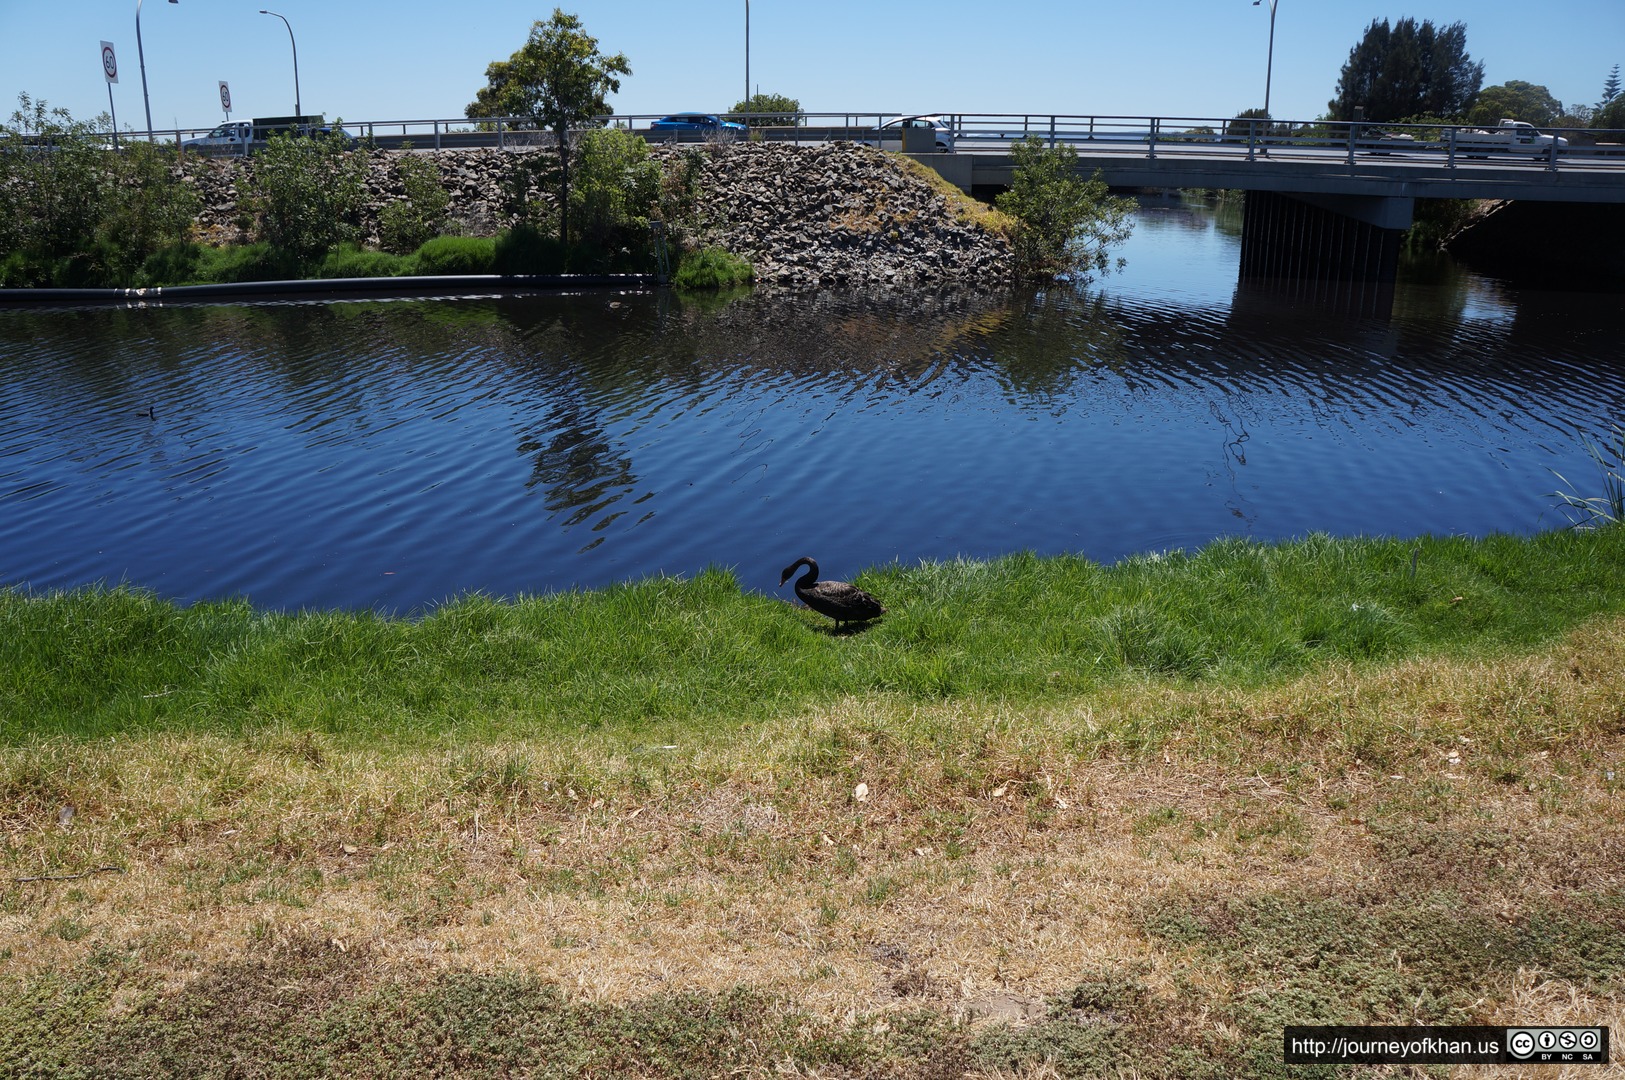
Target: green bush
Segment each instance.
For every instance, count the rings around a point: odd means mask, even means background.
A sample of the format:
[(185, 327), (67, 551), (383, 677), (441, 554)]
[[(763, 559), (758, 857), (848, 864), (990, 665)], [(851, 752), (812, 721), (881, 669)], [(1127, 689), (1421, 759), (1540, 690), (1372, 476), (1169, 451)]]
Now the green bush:
[(365, 196), (366, 156), (347, 151), (342, 136), (335, 132), (321, 137), (272, 136), (265, 150), (251, 158), (245, 202), (255, 217), (258, 238), (303, 260), (314, 259), (342, 243), (360, 239), (360, 215)]
[(169, 246), (153, 253), (146, 258), (137, 277), (137, 285), (147, 287), (193, 283), (203, 280), (201, 266), (205, 258), (205, 249), (192, 241)]
[(196, 209), (196, 196), (172, 174), (173, 150), (144, 143), (128, 143), (116, 154), (104, 147), (105, 117), (92, 126), (23, 93), (9, 123), (0, 126), (0, 252), (8, 252), (0, 272), (8, 285), (102, 287), (134, 284), (144, 260), (153, 252), (185, 240)]
[(1031, 135), (1011, 145), (1014, 170), (1011, 188), (997, 197), (996, 207), (1016, 220), (1014, 244), (1018, 275), (1029, 281), (1048, 282), (1067, 276), (1086, 279), (1093, 273), (1105, 273), (1113, 267), (1110, 249), (1127, 238), (1132, 229), (1133, 200), (1112, 196), (1099, 171), (1086, 181), (1077, 171), (1075, 149), (1065, 144), (1048, 147)]
[(408, 153), (398, 157), (396, 166), (405, 192), (405, 199), (389, 204), (380, 214), (379, 227), (381, 245), (386, 251), (403, 254), (413, 251), (437, 235), (445, 225), (451, 197), (442, 185), (438, 166), (430, 158)]
[(661, 197), (662, 170), (651, 158), (644, 138), (621, 129), (600, 129), (587, 132), (578, 139), (575, 155), (574, 178), (570, 193), (571, 234), (575, 243), (570, 255), (571, 270), (600, 271), (639, 269), (649, 264), (649, 219)]
[(556, 274), (566, 272), (569, 266), (568, 251), (556, 237), (545, 236), (535, 225), (521, 223), (499, 235), (495, 241), (491, 272), (504, 275)]
[(493, 266), (497, 242), (495, 238), (442, 236), (431, 239), (417, 249), (417, 273), (425, 275), (480, 275), (494, 273)]
[(705, 248), (698, 251), (685, 253), (673, 278), (673, 287), (686, 290), (719, 289), (746, 283), (754, 279), (754, 268), (749, 262), (716, 248)]
[(798, 126), (804, 123), (799, 100), (780, 94), (758, 92), (735, 104), (729, 114), (735, 118), (749, 115), (745, 121), (750, 128), (774, 126)]
[(67, 258), (44, 255), (30, 251), (12, 251), (0, 259), (0, 287), (17, 288), (51, 287), (56, 285), (65, 272)]

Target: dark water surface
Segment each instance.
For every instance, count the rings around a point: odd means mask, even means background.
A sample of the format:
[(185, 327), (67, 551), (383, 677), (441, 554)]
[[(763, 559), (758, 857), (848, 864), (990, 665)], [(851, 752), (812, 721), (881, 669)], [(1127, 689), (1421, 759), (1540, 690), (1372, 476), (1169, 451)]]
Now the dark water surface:
[(1143, 209), (1124, 272), (1089, 288), (1014, 299), (937, 294), (766, 296), (703, 305), (666, 293), (0, 312), (0, 584), (46, 588), (126, 581), (182, 601), (244, 594), (261, 606), (417, 610), (471, 590), (507, 596), (732, 566), (746, 587), (771, 591), (781, 566), (810, 553), (835, 577), (883, 562), (1070, 551), (1103, 561), (1236, 535), (1272, 540), (1304, 535), (1529, 533), (1563, 525), (1552, 468), (1597, 495), (1601, 478), (1579, 441), (1625, 416), (1620, 295), (1522, 291), (1448, 267), (1412, 268), (1387, 319), (1335, 315), (1236, 287), (1239, 239), (1210, 212), (1164, 203)]

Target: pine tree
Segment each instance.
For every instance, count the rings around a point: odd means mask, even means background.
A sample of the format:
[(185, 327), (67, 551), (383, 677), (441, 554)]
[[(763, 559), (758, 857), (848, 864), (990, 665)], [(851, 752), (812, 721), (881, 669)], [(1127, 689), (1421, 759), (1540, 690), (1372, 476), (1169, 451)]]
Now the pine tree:
[(1361, 42), (1352, 49), (1337, 84), (1337, 97), (1327, 104), (1331, 120), (1352, 120), (1361, 108), (1367, 121), (1389, 122), (1422, 115), (1449, 118), (1463, 116), (1481, 90), (1484, 64), (1472, 62), (1466, 50), (1466, 26), (1458, 22), (1441, 29), (1428, 22), (1404, 17), (1391, 27), (1386, 19), (1371, 22)]
[(1613, 67), (1611, 72), (1604, 85), (1602, 98), (1598, 105), (1599, 109), (1608, 105), (1621, 93), (1620, 65), (1616, 63)]

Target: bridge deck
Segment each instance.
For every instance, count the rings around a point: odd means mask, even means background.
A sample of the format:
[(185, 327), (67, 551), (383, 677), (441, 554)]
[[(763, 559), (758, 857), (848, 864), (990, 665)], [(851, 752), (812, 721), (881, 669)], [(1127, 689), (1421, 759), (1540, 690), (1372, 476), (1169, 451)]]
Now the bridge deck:
[[(1276, 148), (1266, 153), (1158, 150), (1153, 157), (1146, 149), (1101, 151), (1074, 143), (1080, 170), (1093, 174), (1097, 168), (1110, 186), (1124, 188), (1161, 188), (1180, 187), (1399, 198), (1502, 199), (1625, 204), (1625, 159), (1570, 157), (1555, 171), (1546, 162), (1523, 160), (1473, 160), (1448, 163), (1433, 155), (1356, 151), (1353, 157), (1331, 150)], [(969, 159), (970, 186), (1007, 187), (1013, 170), (1008, 149), (967, 147), (956, 155)], [(945, 155), (917, 155), (932, 163)]]

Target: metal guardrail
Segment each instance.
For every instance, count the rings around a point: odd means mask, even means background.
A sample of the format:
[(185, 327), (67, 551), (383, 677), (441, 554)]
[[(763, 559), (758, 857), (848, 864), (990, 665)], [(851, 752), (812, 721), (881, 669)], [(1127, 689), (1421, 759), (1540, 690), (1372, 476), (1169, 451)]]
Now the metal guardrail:
[[(1301, 152), (1342, 154), (1351, 165), (1358, 155), (1404, 155), (1436, 161), (1453, 168), (1469, 158), (1492, 157), (1499, 166), (1521, 162), (1555, 171), (1565, 167), (1625, 169), (1625, 129), (1542, 128), (1541, 133), (1567, 139), (1567, 147), (1555, 141), (1533, 152), (1481, 145), (1483, 129), (1468, 125), (1431, 125), (1188, 117), (1157, 117), (1101, 115), (944, 113), (939, 115), (952, 134), (955, 153), (1006, 153), (1011, 141), (1034, 136), (1047, 145), (1068, 144), (1081, 151), (1128, 152), (1149, 156), (1244, 151), (1248, 159)], [(378, 146), (435, 149), (480, 146), (514, 149), (552, 144), (552, 135), (535, 129), (527, 117), (502, 117), (478, 120), (468, 118), (372, 121), (333, 121), (351, 133)], [(749, 137), (796, 143), (875, 140), (882, 125), (902, 114), (888, 112), (800, 113), (792, 125), (754, 126)], [(724, 137), (715, 134), (652, 132), (648, 126), (662, 114), (597, 117), (597, 125), (625, 128), (657, 142), (713, 141)], [(156, 138), (176, 145), (209, 132), (210, 128), (155, 131)], [(721, 114), (744, 122), (783, 117), (779, 114)], [(121, 133), (120, 138), (144, 138), (147, 132)]]
[(1452, 168), (1468, 160), (1493, 159), (1497, 165), (1524, 163), (1555, 170), (1564, 166), (1589, 168), (1616, 166), (1625, 171), (1625, 130), (1544, 128), (1541, 134), (1555, 137), (1542, 147), (1493, 146), (1482, 128), (1472, 125), (1372, 124), (1364, 122), (1292, 122), (1251, 119), (1097, 116), (1076, 117), (1026, 114), (958, 115), (948, 118), (955, 132), (956, 148), (972, 152), (1024, 137), (1036, 137), (1046, 145), (1068, 144), (1079, 150), (1136, 152), (1152, 159), (1160, 155), (1212, 153), (1216, 149), (1244, 150), (1248, 161), (1271, 154), (1313, 153), (1320, 157), (1336, 152), (1352, 165), (1358, 156), (1418, 155)]

